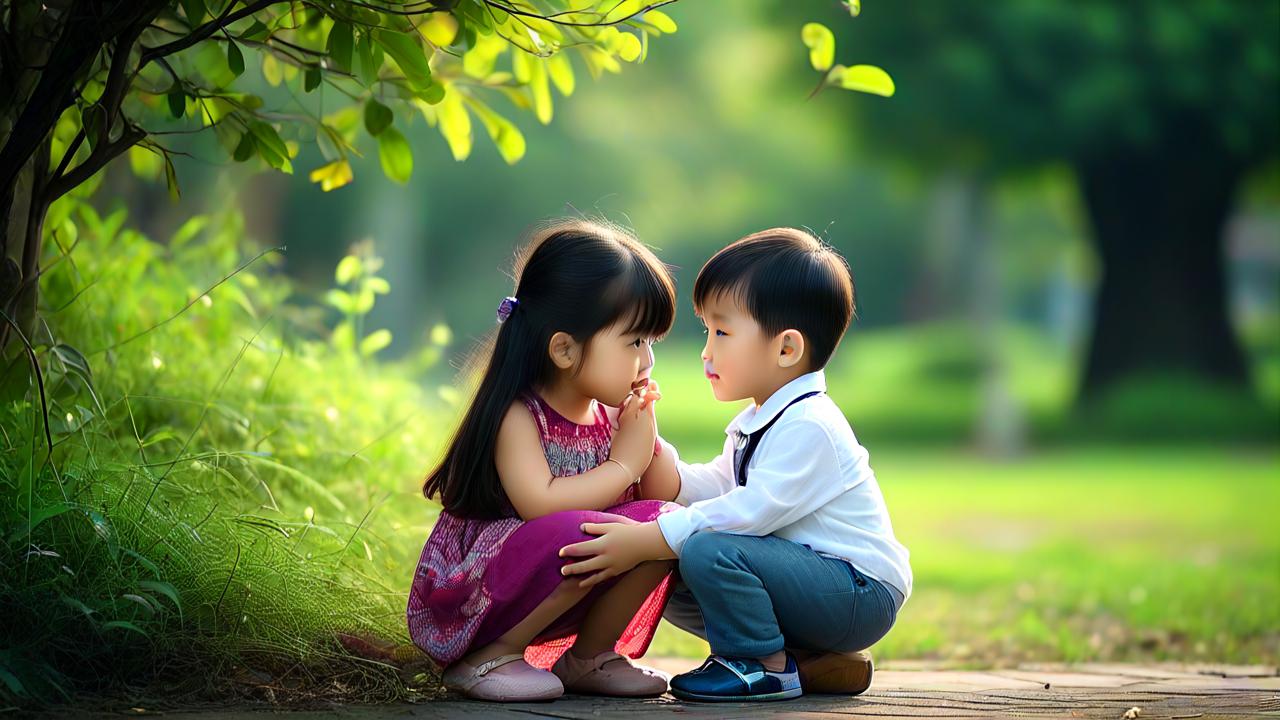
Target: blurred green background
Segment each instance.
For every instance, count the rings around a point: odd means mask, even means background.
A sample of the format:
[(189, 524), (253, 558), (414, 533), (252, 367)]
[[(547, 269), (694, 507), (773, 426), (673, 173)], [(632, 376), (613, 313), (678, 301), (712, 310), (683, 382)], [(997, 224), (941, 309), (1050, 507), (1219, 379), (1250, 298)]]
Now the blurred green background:
[[(302, 652), (306, 635), (353, 628), (403, 643), (400, 614), (417, 557), (438, 508), (418, 491), (467, 396), (462, 361), (491, 327), (514, 251), (537, 221), (564, 215), (602, 216), (630, 227), (674, 267), (681, 301), (675, 330), (656, 349), (661, 431), (691, 461), (710, 459), (738, 406), (716, 403), (701, 376), (699, 328), (688, 298), (699, 265), (723, 244), (770, 225), (806, 226), (848, 258), (857, 284), (858, 318), (827, 371), (830, 391), (869, 450), (900, 539), (911, 549), (916, 587), (895, 628), (873, 651), (881, 664), (923, 659), (964, 666), (1003, 666), (1031, 660), (1280, 663), (1280, 198), (1277, 3), (867, 3), (859, 18), (830, 3), (678, 3), (666, 9), (681, 29), (653, 45), (644, 64), (598, 82), (583, 79), (546, 127), (520, 116), (529, 152), (512, 167), (484, 142), (466, 162), (455, 162), (437, 132), (420, 122), (406, 130), (417, 160), (412, 180), (400, 187), (379, 176), (375, 152), (354, 163), (357, 182), (328, 194), (299, 178), (216, 161), (208, 137), (188, 140), (180, 202), (117, 162), (85, 209), (68, 207), (83, 242), (72, 271), (44, 279), (46, 304), (79, 303), (54, 322), (90, 359), (101, 393), (130, 399), (95, 420), (66, 419), (72, 433), (106, 423), (75, 459), (114, 507), (151, 509), (134, 491), (138, 447), (184, 460), (159, 493), (173, 492), (172, 528), (213, 516), (219, 542), (198, 538), (159, 574), (207, 610), (207, 622), (164, 620), (165, 633), (224, 647), (232, 616), (236, 646)], [(369, 360), (340, 351), (329, 335), (345, 318), (325, 302), (341, 259), (351, 254), (390, 287), (357, 326), (390, 330), (391, 343)], [(809, 19), (835, 30), (838, 62), (879, 64), (897, 81), (894, 98), (811, 89), (816, 79), (798, 35)], [(288, 251), (266, 256), (175, 320), (110, 353), (88, 353), (160, 322), (261, 248), (283, 245)], [(705, 646), (665, 626), (651, 653), (697, 655)], [(322, 165), (317, 150), (303, 143), (295, 167)], [(141, 526), (129, 531), (134, 548), (160, 543)], [(261, 576), (244, 576), (240, 559), (261, 558)], [(10, 411), (16, 429), (30, 409)]]

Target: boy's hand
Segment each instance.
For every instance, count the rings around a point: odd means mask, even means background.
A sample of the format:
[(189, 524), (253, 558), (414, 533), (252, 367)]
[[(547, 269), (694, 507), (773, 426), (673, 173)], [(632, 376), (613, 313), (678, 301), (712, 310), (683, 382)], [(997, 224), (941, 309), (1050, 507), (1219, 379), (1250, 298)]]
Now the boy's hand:
[(593, 573), (579, 582), (579, 587), (586, 588), (627, 572), (642, 562), (663, 559), (673, 559), (675, 555), (667, 544), (656, 522), (639, 523), (628, 518), (617, 522), (603, 523), (586, 523), (581, 527), (584, 532), (599, 536), (594, 539), (564, 546), (559, 553), (560, 557), (586, 557), (587, 559), (567, 565), (562, 568), (562, 575), (569, 576)]

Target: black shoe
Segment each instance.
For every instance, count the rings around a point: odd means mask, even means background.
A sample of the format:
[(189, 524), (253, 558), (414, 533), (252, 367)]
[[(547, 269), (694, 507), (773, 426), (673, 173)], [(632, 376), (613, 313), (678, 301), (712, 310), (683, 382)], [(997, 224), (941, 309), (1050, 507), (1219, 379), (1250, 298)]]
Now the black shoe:
[(759, 701), (788, 699), (802, 696), (802, 691), (796, 662), (792, 654), (786, 653), (786, 668), (779, 672), (772, 672), (765, 669), (761, 662), (755, 659), (726, 657), (712, 655), (698, 669), (672, 677), (670, 683), (670, 693), (681, 700), (710, 701)]

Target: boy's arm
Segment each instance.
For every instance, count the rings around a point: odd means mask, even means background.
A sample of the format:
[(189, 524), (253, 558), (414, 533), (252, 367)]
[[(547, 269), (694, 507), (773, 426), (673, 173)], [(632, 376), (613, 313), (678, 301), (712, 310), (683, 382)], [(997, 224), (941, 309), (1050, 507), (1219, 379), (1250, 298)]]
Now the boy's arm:
[(659, 516), (657, 522), (670, 549), (678, 554), (689, 536), (702, 529), (753, 536), (767, 535), (811, 513), (849, 489), (843, 479), (835, 443), (820, 424), (803, 420), (778, 426), (771, 434), (768, 453), (759, 455), (759, 464), (751, 468), (750, 480), (746, 486), (736, 487), (726, 493)]
[(562, 557), (587, 558), (564, 566), (561, 571), (564, 576), (587, 575), (579, 581), (579, 587), (589, 587), (626, 572), (643, 562), (655, 560), (668, 560), (676, 558), (676, 554), (668, 545), (658, 525), (654, 522), (641, 523), (629, 520), (625, 522), (597, 523), (584, 523), (581, 529), (586, 533), (599, 537), (563, 547), (558, 554)]
[(732, 467), (733, 443), (731, 438), (726, 437), (722, 453), (709, 462), (693, 464), (682, 461), (675, 447), (663, 440), (662, 445), (662, 453), (655, 460), (655, 465), (660, 458), (670, 462), (676, 475), (674, 487), (678, 490), (672, 500), (683, 505), (689, 505), (700, 500), (716, 497), (728, 492), (735, 486)]

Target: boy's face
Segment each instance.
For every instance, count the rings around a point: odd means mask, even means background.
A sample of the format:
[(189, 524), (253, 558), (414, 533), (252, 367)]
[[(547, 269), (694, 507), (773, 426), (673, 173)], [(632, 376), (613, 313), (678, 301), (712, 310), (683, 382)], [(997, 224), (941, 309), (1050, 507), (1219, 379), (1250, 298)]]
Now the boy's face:
[(756, 320), (727, 293), (722, 293), (704, 302), (699, 316), (705, 326), (707, 338), (701, 355), (705, 372), (717, 401), (733, 401), (751, 398), (760, 404), (782, 384), (782, 376), (794, 374), (779, 364), (780, 339), (767, 336)]

